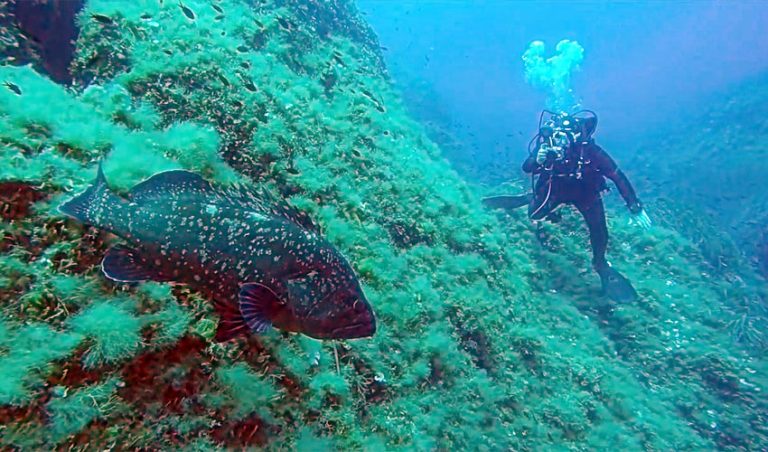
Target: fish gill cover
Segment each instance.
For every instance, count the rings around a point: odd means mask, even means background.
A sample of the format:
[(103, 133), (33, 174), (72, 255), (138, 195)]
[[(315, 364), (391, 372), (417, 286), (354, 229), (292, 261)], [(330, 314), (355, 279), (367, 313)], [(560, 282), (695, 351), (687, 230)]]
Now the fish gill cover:
[[(6, 448), (148, 448), (206, 450), (258, 446), (273, 450), (365, 449), (372, 450), (611, 448), (625, 450), (765, 448), (766, 438), (765, 358), (753, 343), (733, 342), (730, 327), (756, 334), (737, 308), (749, 289), (709, 273), (699, 249), (685, 237), (663, 227), (644, 237), (613, 224), (621, 266), (636, 283), (642, 301), (620, 306), (600, 302), (594, 282), (577, 277), (590, 266), (580, 249), (587, 239), (570, 216), (574, 234), (552, 233), (551, 250), (534, 247), (535, 237), (519, 216), (503, 223), (482, 209), (479, 196), (453, 171), (419, 124), (410, 119), (387, 77), (374, 36), (349, 1), (128, 1), (92, 0), (78, 14), (80, 30), (71, 71), (73, 86), (66, 89), (28, 66), (0, 66), (0, 197), (2, 217), (0, 247), (0, 421), (0, 440)], [(183, 167), (221, 184), (257, 182), (310, 215), (356, 270), (378, 318), (378, 332), (371, 339), (331, 342), (276, 332), (219, 343), (212, 340), (219, 319), (206, 299), (184, 287), (157, 283), (130, 285), (109, 282), (100, 273), (99, 262), (115, 237), (65, 219), (55, 208), (91, 183), (101, 158), (111, 187), (124, 191), (156, 172)], [(12, 29), (1, 45), (13, 47)]]

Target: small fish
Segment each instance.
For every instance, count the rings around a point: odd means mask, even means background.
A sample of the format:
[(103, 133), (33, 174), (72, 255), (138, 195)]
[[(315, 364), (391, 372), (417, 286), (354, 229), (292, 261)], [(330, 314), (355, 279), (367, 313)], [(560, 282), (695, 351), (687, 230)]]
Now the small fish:
[(85, 67), (89, 68), (93, 68), (98, 66), (105, 61), (104, 60), (104, 54), (100, 52), (97, 52), (93, 54), (86, 60), (85, 65)]
[(17, 95), (22, 95), (22, 92), (21, 88), (17, 85), (11, 82), (7, 81), (6, 80), (3, 84), (10, 90), (16, 94)]
[(211, 4), (211, 6), (216, 12), (220, 14), (224, 14), (224, 12), (222, 8), (215, 4)]
[(179, 1), (178, 5), (182, 10), (183, 14), (190, 20), (196, 20), (196, 16), (193, 10), (186, 6), (180, 1)]
[(243, 45), (239, 46), (235, 49), (239, 52), (244, 53), (249, 51), (249, 49), (247, 46)]
[(223, 75), (219, 73), (217, 75), (220, 80), (224, 85), (228, 87), (232, 85), (231, 84), (227, 78)]
[(337, 62), (336, 63), (343, 67), (346, 67), (346, 64), (341, 57), (337, 55), (333, 55), (333, 60)]
[(322, 83), (324, 90), (327, 95), (331, 93), (338, 80), (336, 72), (330, 69), (322, 78)]
[(278, 17), (277, 20), (279, 26), (287, 31), (291, 31), (293, 27), (293, 25), (290, 21), (285, 19), (281, 17)]
[(258, 89), (256, 85), (249, 79), (245, 77), (242, 77), (243, 85), (245, 88), (252, 92), (256, 92)]
[(364, 88), (361, 88), (361, 93), (374, 103), (374, 106), (378, 111), (383, 113), (386, 112), (386, 108), (383, 105), (371, 92)]
[(321, 234), (305, 214), (263, 192), (242, 188), (217, 188), (195, 173), (177, 170), (160, 173), (133, 187), (125, 199), (110, 191), (100, 165), (97, 178), (89, 188), (60, 207), (61, 212), (82, 222), (111, 232), (127, 241), (108, 250), (101, 264), (102, 272), (112, 280), (124, 282), (154, 281), (183, 283), (212, 300), (220, 316), (216, 339), (223, 341), (248, 332), (261, 333), (273, 326), (284, 331), (297, 332), (321, 339), (342, 339), (368, 337), (374, 334), (376, 329), (374, 314), (349, 263)]
[(91, 18), (102, 24), (114, 24), (113, 20), (109, 16), (97, 13), (93, 13), (92, 15), (91, 13)]

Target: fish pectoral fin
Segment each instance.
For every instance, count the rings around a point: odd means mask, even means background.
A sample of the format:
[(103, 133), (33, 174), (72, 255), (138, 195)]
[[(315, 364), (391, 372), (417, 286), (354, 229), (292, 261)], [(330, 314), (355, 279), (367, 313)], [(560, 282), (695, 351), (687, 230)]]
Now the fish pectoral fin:
[(270, 288), (260, 283), (246, 283), (241, 286), (239, 294), (239, 305), (241, 314), (245, 322), (252, 331), (256, 333), (263, 333), (269, 329), (272, 325), (272, 321), (277, 311), (283, 304), (277, 294)]
[(232, 339), (235, 337), (248, 331), (248, 326), (242, 316), (234, 309), (231, 308), (224, 310), (219, 310), (219, 314), (220, 318), (214, 340), (218, 342), (224, 342)]
[(154, 281), (166, 281), (166, 279), (162, 278), (158, 271), (147, 264), (146, 260), (141, 256), (139, 252), (122, 245), (116, 245), (109, 249), (103, 258), (101, 266), (103, 274), (109, 279), (120, 282), (138, 282), (151, 280)]

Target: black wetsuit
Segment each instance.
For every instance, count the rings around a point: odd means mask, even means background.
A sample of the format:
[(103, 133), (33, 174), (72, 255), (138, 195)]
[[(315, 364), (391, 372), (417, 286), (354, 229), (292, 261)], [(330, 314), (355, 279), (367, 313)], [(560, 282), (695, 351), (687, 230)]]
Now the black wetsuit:
[(600, 147), (591, 141), (586, 143), (577, 143), (570, 146), (563, 160), (556, 161), (549, 159), (541, 165), (537, 163), (535, 151), (523, 164), (523, 172), (540, 175), (535, 185), (533, 197), (529, 207), (529, 217), (535, 220), (542, 220), (554, 211), (560, 204), (570, 204), (575, 206), (583, 216), (588, 226), (593, 253), (593, 266), (599, 271), (608, 265), (605, 256), (608, 240), (608, 232), (601, 193), (608, 189), (605, 178), (611, 179), (616, 185), (621, 195), (632, 213), (640, 213), (642, 207), (630, 182), (611, 157)]

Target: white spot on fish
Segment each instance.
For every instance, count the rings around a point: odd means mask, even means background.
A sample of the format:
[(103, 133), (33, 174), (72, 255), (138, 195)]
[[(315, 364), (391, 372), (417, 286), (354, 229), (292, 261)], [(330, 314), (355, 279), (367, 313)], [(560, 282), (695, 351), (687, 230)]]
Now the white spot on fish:
[(247, 215), (248, 218), (253, 220), (256, 221), (261, 221), (268, 220), (266, 216), (260, 213), (256, 212), (248, 212)]

